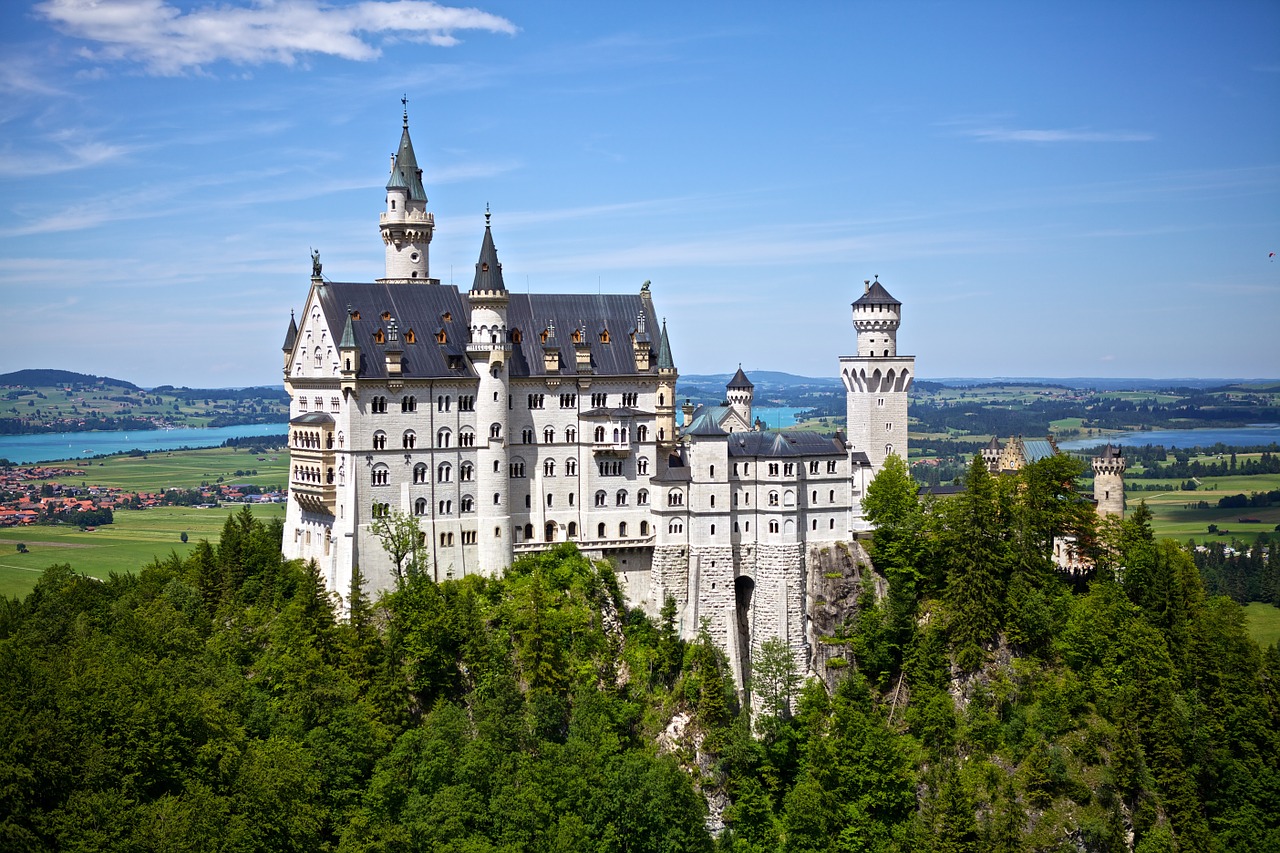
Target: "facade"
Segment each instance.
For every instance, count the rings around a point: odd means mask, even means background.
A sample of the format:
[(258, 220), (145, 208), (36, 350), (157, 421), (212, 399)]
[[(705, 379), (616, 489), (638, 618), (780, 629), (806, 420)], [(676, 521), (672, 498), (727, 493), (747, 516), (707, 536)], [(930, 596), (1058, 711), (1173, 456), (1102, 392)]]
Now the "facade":
[(867, 530), (860, 506), (867, 485), (888, 453), (907, 454), (907, 401), (915, 360), (895, 351), (901, 306), (876, 280), (852, 306), (859, 353), (839, 360), (848, 396), (849, 436), (793, 431), (767, 432), (751, 417), (753, 387), (741, 368), (727, 386), (724, 405), (686, 410), (678, 427), (675, 400), (677, 371), (665, 322), (659, 327), (649, 283), (629, 295), (513, 294), (507, 290), (487, 213), (472, 285), (466, 292), (431, 277), (427, 254), (434, 227), (405, 116), (399, 150), (393, 155), (380, 227), (386, 250), (386, 276), (368, 284), (325, 280), (316, 256), (307, 300), (285, 336), (283, 368), (291, 403), (291, 479), (284, 548), (287, 557), (316, 560), (331, 589), (345, 600), (357, 564), (370, 591), (394, 587), (396, 568), (375, 532), (380, 519), (397, 511), (415, 517), (433, 578), (500, 573), (519, 555), (570, 540), (590, 556), (610, 558), (630, 602), (656, 615), (668, 597), (675, 599), (685, 637), (706, 627), (729, 655), (741, 685), (753, 652), (773, 635), (785, 638), (806, 668), (806, 573), (814, 552)]

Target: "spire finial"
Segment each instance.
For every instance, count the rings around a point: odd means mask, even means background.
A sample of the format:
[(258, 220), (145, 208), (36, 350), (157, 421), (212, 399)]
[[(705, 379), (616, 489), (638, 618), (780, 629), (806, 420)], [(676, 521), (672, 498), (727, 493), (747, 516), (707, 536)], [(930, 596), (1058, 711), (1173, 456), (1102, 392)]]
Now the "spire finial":
[(403, 108), (403, 126), (406, 130), (408, 126), (407, 111), (407, 92), (402, 97), (401, 101)]
[(489, 203), (486, 201), (486, 210), (485, 214), (486, 226), (487, 230), (490, 226), (490, 220), (491, 216)]
[(875, 282), (878, 283), (878, 275), (874, 275)]

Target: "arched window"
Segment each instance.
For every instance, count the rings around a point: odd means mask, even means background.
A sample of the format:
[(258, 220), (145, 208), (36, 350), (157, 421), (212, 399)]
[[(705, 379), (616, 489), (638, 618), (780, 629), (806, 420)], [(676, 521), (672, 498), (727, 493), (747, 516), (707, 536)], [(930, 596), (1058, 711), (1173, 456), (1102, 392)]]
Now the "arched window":
[(544, 538), (546, 542), (555, 542), (557, 527), (556, 522), (552, 521), (547, 521), (544, 530)]
[(577, 429), (571, 426), (566, 428), (565, 433), (565, 442), (571, 444), (576, 442), (577, 436)]
[(715, 495), (713, 494), (714, 495), (710, 495), (710, 507), (713, 508), (715, 507)]
[(649, 468), (649, 460), (645, 457), (641, 457), (637, 459), (637, 475), (647, 475)]
[(377, 486), (389, 484), (389, 470), (386, 465), (380, 464), (373, 468), (372, 473), (372, 485)]
[(834, 489), (829, 491), (829, 498), (830, 502), (834, 503), (835, 501), (835, 491)]
[(668, 506), (683, 506), (684, 503), (683, 498), (683, 493), (678, 490), (673, 490), (668, 493)]
[(543, 432), (545, 445), (554, 443), (555, 428), (551, 426), (547, 426)]
[(345, 437), (343, 432), (338, 432), (338, 447), (343, 449), (345, 441)]
[(412, 430), (408, 430), (403, 433), (402, 439), (403, 447), (406, 449), (413, 449), (416, 444), (416, 435)]
[(645, 537), (649, 535), (649, 522), (642, 520), (639, 527), (639, 534), (641, 537)]
[(450, 515), (452, 512), (452, 500), (439, 500), (439, 515)]
[(440, 464), (437, 468), (437, 481), (442, 483), (451, 481), (451, 465), (446, 462)]
[(531, 428), (526, 428), (522, 430), (521, 442), (525, 444), (532, 444), (534, 441), (534, 430)]
[(402, 397), (401, 406), (402, 412), (416, 412), (416, 397), (412, 396)]
[(779, 525), (777, 520), (770, 520), (769, 525), (769, 533), (779, 533)]
[(628, 534), (627, 533), (627, 523), (624, 521), (619, 523), (619, 538), (626, 538)]
[(418, 484), (425, 483), (427, 480), (427, 464), (419, 463), (413, 467), (413, 483)]
[(500, 493), (493, 493), (493, 505), (501, 505), (501, 497)]
[(594, 439), (596, 443), (604, 443), (606, 432), (604, 426), (596, 426), (594, 433)]
[(616, 494), (616, 506), (626, 506), (628, 497), (626, 489), (619, 489)]
[(473, 447), (475, 443), (475, 434), (473, 430), (469, 428), (465, 428), (460, 432), (459, 439), (459, 447)]
[(768, 494), (768, 506), (775, 506), (779, 505), (779, 493), (775, 491), (770, 491)]
[(648, 427), (645, 425), (639, 425), (637, 428), (637, 441), (642, 443), (647, 441), (648, 433)]
[(885, 445), (885, 452), (886, 456), (893, 454), (893, 445), (890, 443)]
[(414, 514), (420, 516), (425, 515), (427, 512), (428, 501), (424, 498), (419, 498), (415, 501), (414, 508)]
[(437, 432), (436, 439), (436, 445), (440, 448), (449, 448), (451, 444), (451, 431), (447, 428), (442, 428)]
[(683, 532), (683, 524), (681, 519), (673, 519), (669, 524), (669, 533), (674, 534), (678, 534)]
[(500, 423), (493, 423), (490, 428), (489, 432), (490, 438), (495, 440), (501, 438), (502, 428)]
[(465, 462), (460, 465), (460, 481), (466, 482), (473, 480), (474, 468), (471, 462)]
[(709, 535), (714, 536), (716, 531), (716, 526), (712, 523), (709, 528)]
[(474, 509), (474, 501), (472, 496), (468, 495), (464, 495), (460, 501), (460, 511), (463, 513), (471, 513)]
[(570, 521), (567, 526), (567, 538), (572, 539), (577, 538), (578, 532), (577, 523), (573, 521)]
[(378, 430), (373, 437), (373, 449), (377, 450), (381, 450), (385, 449), (387, 436), (385, 432)]
[(642, 506), (647, 506), (649, 502), (649, 492), (645, 489), (640, 489), (637, 493), (637, 505)]
[(526, 541), (533, 539), (534, 535), (534, 528), (532, 523), (527, 523), (524, 528), (524, 534)]
[(598, 524), (597, 538), (602, 539), (606, 537), (606, 524), (602, 522)]
[(606, 506), (607, 499), (607, 495), (604, 490), (600, 490), (595, 493), (595, 507), (602, 507)]
[(577, 472), (577, 460), (571, 457), (565, 460), (565, 467), (566, 475), (571, 476), (575, 476)]
[(555, 475), (555, 461), (552, 459), (548, 459), (544, 461), (544, 476), (551, 477)]
[(796, 501), (795, 492), (788, 488), (783, 495), (783, 505), (789, 507), (794, 506)]

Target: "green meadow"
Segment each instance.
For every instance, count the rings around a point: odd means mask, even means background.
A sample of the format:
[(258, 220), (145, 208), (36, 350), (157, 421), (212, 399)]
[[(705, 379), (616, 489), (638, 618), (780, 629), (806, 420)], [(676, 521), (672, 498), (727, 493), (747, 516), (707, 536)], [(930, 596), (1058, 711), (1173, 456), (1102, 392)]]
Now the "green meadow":
[[(243, 448), (209, 448), (196, 450), (161, 451), (141, 456), (120, 455), (92, 461), (87, 467), (77, 467), (77, 476), (53, 478), (55, 482), (116, 487), (131, 491), (155, 492), (169, 488), (191, 489), (204, 484), (253, 484), (261, 487), (278, 486), (283, 488), (287, 481), (289, 464), (289, 453), (283, 449), (253, 455)], [(76, 467), (76, 459), (63, 462), (42, 463), (52, 467)], [(257, 471), (256, 475), (235, 475), (237, 471)]]
[(1246, 619), (1246, 627), (1251, 637), (1263, 647), (1270, 646), (1280, 641), (1280, 607), (1260, 602), (1253, 602), (1244, 607)]
[[(119, 510), (114, 514), (115, 522), (87, 533), (71, 525), (37, 526), (0, 529), (0, 596), (23, 596), (32, 589), (41, 572), (50, 565), (67, 563), (77, 572), (104, 579), (111, 574), (136, 571), (156, 558), (165, 558), (173, 551), (185, 557), (201, 539), (216, 541), (228, 516), (239, 511), (241, 505), (230, 505), (215, 509), (198, 509), (183, 507), (161, 507), (142, 510)], [(284, 517), (285, 504), (251, 504), (254, 516), (265, 521)], [(17, 548), (18, 543), (25, 544), (29, 553), (19, 554)], [(182, 532), (188, 533), (188, 543), (181, 542)]]

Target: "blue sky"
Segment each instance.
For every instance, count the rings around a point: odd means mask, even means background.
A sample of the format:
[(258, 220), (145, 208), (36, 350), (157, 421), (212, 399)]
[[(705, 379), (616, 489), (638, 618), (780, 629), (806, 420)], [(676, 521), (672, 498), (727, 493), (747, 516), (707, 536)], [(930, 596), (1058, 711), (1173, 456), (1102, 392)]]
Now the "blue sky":
[(277, 383), (288, 314), (306, 299), (313, 246), (332, 280), (369, 281), (383, 272), (378, 217), (407, 92), (412, 136), (437, 224), (431, 274), (469, 287), (488, 203), (508, 287), (546, 292), (632, 291), (649, 279), (683, 373), (729, 372), (738, 366), (834, 376), (838, 356), (856, 350), (848, 306), (874, 274), (905, 304), (899, 351), (916, 355), (921, 378), (965, 376), (1252, 377), (1280, 375), (1280, 240), (1280, 3), (487, 3), (471, 8), (419, 2), (10, 0), (0, 14), (0, 372), (47, 366), (115, 376), (145, 385), (215, 386)]

